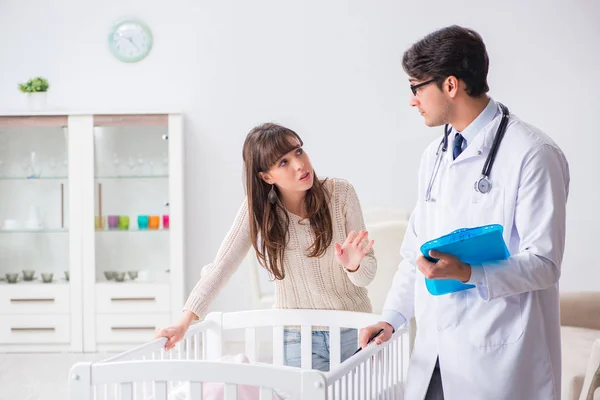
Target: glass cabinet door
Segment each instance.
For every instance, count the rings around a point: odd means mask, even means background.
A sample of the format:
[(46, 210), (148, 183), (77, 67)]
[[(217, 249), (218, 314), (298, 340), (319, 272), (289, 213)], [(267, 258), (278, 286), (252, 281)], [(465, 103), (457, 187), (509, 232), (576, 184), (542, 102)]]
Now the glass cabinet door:
[(69, 279), (69, 215), (68, 192), (69, 188), (68, 165), (68, 133), (66, 116), (48, 116), (26, 117), (13, 116), (0, 118), (0, 284), (22, 285), (27, 284), (66, 284)]
[(166, 115), (112, 116), (96, 115), (94, 119), (95, 233), (95, 273), (96, 283), (169, 283), (169, 159), (168, 120)]

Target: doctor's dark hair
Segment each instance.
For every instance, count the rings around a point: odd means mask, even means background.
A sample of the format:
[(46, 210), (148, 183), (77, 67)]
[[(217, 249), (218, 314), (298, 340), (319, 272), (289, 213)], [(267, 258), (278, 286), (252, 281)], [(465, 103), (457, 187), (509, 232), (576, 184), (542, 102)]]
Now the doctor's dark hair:
[(436, 79), (438, 86), (441, 90), (443, 81), (451, 75), (465, 82), (467, 94), (472, 97), (479, 97), (489, 91), (487, 79), (489, 60), (485, 45), (480, 34), (470, 29), (454, 25), (432, 32), (414, 44), (404, 53), (402, 63), (404, 71), (412, 78), (423, 80)]

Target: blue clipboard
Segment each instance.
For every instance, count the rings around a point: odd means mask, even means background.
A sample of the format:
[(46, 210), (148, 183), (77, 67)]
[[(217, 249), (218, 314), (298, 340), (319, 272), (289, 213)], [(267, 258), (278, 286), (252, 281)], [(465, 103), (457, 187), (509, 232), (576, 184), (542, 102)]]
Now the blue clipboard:
[[(459, 258), (462, 262), (470, 264), (476, 269), (479, 264), (505, 260), (510, 256), (510, 254), (502, 237), (503, 233), (503, 226), (494, 224), (473, 228), (460, 229), (439, 238), (427, 242), (422, 245), (420, 249), (423, 255), (431, 262), (439, 261), (429, 256), (429, 251), (434, 250), (453, 255)], [(449, 279), (429, 279), (425, 278), (427, 288), (430, 294), (437, 296), (469, 289), (476, 287), (470, 284), (465, 284), (457, 280)]]

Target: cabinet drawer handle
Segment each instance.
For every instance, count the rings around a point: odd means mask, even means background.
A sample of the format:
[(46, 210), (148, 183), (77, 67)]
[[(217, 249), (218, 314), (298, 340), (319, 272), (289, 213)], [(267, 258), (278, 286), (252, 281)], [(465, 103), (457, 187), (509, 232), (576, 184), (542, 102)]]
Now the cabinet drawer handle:
[(11, 331), (14, 332), (18, 332), (37, 331), (45, 331), (43, 332), (49, 331), (53, 331), (57, 330), (53, 327), (33, 327), (29, 328), (21, 327), (11, 327)]
[(147, 297), (133, 298), (128, 297), (124, 298), (111, 298), (111, 301), (156, 301), (156, 298), (154, 297)]
[(15, 299), (11, 298), (10, 300), (12, 303), (39, 302), (53, 302), (56, 300), (53, 298), (23, 298)]
[(123, 331), (134, 330), (132, 331), (150, 330), (155, 331), (156, 329), (156, 327), (151, 326), (143, 327), (145, 326), (135, 327), (128, 327), (124, 326), (126, 327), (111, 327), (111, 330), (116, 331)]

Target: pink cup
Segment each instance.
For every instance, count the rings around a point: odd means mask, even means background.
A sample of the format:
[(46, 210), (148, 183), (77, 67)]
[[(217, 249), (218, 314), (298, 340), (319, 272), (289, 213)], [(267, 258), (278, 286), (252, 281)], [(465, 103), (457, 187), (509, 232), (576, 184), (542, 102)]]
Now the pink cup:
[(119, 217), (118, 215), (110, 215), (107, 217), (108, 225), (109, 229), (118, 229), (118, 225)]
[(162, 216), (163, 224), (163, 229), (169, 229), (169, 221), (170, 223), (169, 215), (164, 215)]

